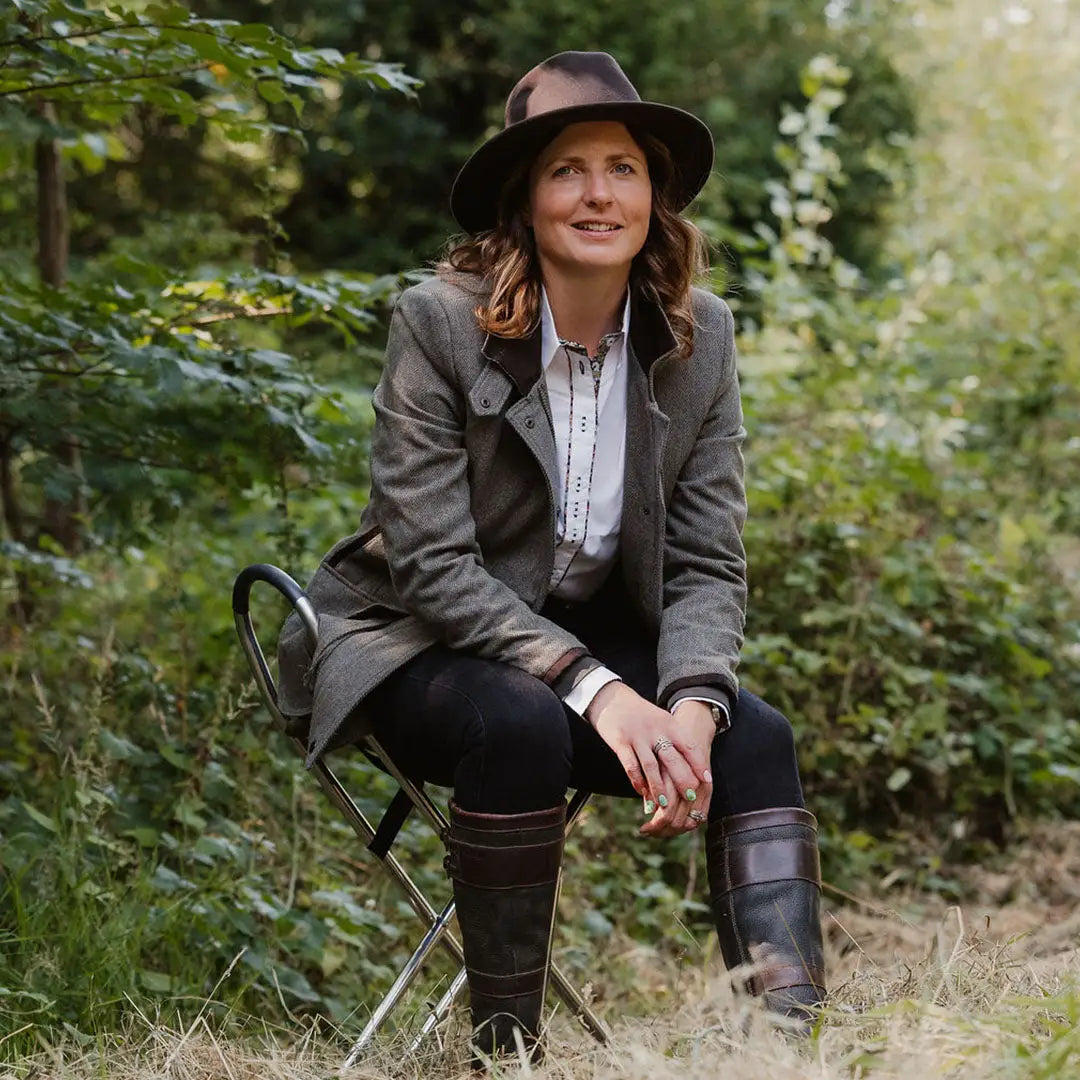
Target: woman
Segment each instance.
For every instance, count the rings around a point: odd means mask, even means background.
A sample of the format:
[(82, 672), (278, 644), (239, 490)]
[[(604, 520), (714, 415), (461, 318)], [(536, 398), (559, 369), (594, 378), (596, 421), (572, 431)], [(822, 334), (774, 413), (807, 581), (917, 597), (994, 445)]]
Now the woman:
[(725, 962), (757, 965), (748, 986), (777, 1011), (803, 1016), (823, 995), (816, 821), (804, 808), (790, 724), (735, 681), (746, 595), (740, 405), (730, 311), (719, 298), (691, 286), (705, 259), (701, 235), (679, 215), (710, 175), (714, 147), (707, 127), (682, 110), (642, 101), (615, 61), (604, 53), (562, 53), (527, 73), (508, 98), (505, 127), (466, 162), (452, 190), (452, 210), (469, 237), (452, 249), (437, 276), (404, 292), (396, 308), (375, 403), (371, 496), (358, 532), (329, 551), (308, 590), (321, 618), (318, 650), (309, 657), (297, 623), (287, 624), (280, 647), (284, 711), (311, 717), (310, 759), (369, 730), (412, 778), (453, 787), (447, 858), (463, 937), (476, 1042), (486, 1050), (514, 1049), (514, 1026), (536, 1045), (550, 948), (568, 787), (642, 799), (645, 837), (669, 837), (706, 824), (711, 899)]

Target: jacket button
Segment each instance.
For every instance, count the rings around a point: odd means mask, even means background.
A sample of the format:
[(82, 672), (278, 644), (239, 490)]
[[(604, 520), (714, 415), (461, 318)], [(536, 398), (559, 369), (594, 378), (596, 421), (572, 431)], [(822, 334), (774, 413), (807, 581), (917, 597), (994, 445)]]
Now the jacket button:
[(651, 515), (651, 510), (648, 506), (642, 507), (643, 516), (648, 517)]
[(534, 428), (535, 422), (532, 416), (526, 418), (524, 422), (526, 427), (530, 429)]
[(486, 397), (482, 397), (480, 402), (481, 406), (485, 408), (490, 407), (490, 399)]

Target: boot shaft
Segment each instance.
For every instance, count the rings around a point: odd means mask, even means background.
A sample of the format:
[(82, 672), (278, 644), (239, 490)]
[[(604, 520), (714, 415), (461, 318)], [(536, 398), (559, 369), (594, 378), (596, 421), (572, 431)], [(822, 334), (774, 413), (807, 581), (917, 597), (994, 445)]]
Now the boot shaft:
[[(808, 1005), (821, 1000), (824, 993), (824, 966), (820, 921), (820, 870), (815, 817), (803, 808), (790, 807), (734, 815), (709, 824), (707, 836), (707, 860), (711, 902), (722, 952), (728, 968), (753, 964), (757, 970), (745, 983), (750, 994), (767, 994), (767, 1001), (777, 994)], [(776, 1011), (789, 1012), (788, 1006), (780, 1004)]]
[(514, 1027), (520, 1028), (526, 1047), (536, 1056), (559, 886), (565, 827), (565, 803), (545, 811), (511, 815), (480, 814), (463, 811), (451, 802), (445, 866), (452, 880), (469, 984), (475, 1044), (483, 1053), (515, 1052)]

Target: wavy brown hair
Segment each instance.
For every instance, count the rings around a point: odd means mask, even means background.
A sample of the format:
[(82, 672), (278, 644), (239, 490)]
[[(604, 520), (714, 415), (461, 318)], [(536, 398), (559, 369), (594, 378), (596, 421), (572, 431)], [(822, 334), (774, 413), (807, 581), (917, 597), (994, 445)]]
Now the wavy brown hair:
[[(436, 269), (443, 276), (465, 273), (480, 275), (490, 287), (490, 298), (475, 310), (478, 323), (483, 332), (506, 338), (522, 338), (532, 333), (540, 321), (541, 273), (532, 230), (525, 224), (529, 178), (534, 158), (521, 164), (503, 185), (495, 228), (452, 242)], [(652, 214), (646, 241), (631, 266), (631, 286), (652, 294), (666, 314), (676, 339), (678, 355), (686, 358), (692, 352), (694, 333), (691, 287), (708, 269), (708, 243), (699, 229), (674, 210), (671, 194), (675, 169), (668, 147), (651, 135), (628, 126), (631, 135), (645, 154), (652, 188)]]

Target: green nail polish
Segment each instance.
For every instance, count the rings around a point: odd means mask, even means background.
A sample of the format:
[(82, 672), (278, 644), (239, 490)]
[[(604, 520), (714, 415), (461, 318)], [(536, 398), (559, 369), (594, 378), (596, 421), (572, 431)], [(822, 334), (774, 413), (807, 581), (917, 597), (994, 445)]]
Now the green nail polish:
[(655, 811), (655, 803), (651, 800), (647, 800), (644, 805), (644, 812), (647, 816), (651, 816)]
[(658, 798), (659, 806), (666, 808), (668, 804), (668, 801), (665, 795), (661, 794)]
[(688, 802), (692, 802), (696, 800), (696, 792), (691, 788), (687, 788), (685, 794), (686, 799)]

